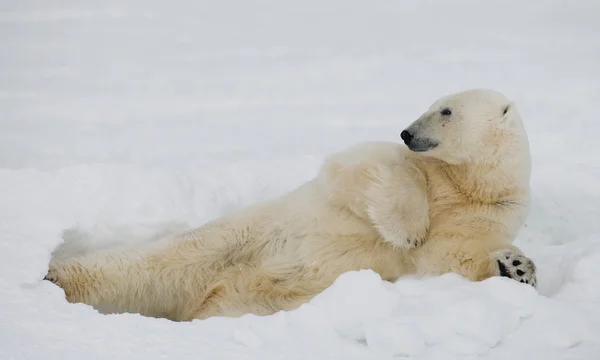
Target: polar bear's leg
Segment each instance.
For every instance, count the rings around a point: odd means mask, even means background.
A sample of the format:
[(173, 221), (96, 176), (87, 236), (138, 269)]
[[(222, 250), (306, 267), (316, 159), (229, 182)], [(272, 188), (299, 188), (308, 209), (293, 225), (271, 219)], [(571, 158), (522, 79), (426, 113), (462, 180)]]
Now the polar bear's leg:
[[(394, 160), (383, 164), (381, 160), (376, 157), (363, 161), (352, 161), (355, 157), (359, 159), (369, 152), (367, 144), (364, 151), (360, 146), (332, 156), (324, 164), (319, 175), (319, 181), (333, 205), (342, 208), (348, 209), (361, 218), (373, 224), (384, 240), (399, 249), (408, 249), (420, 246), (426, 237), (429, 225), (429, 209), (425, 176), (419, 169), (407, 160), (403, 160), (401, 154), (392, 153)], [(390, 146), (386, 145), (384, 149)]]
[(497, 241), (478, 239), (449, 238), (435, 237), (429, 239), (422, 247), (414, 250), (414, 257), (417, 273), (421, 275), (438, 275), (450, 272), (457, 273), (474, 281), (483, 280), (493, 276), (505, 276), (536, 287), (536, 265), (516, 247), (504, 241)]
[(237, 317), (249, 313), (257, 315), (270, 315), (282, 310), (292, 310), (307, 302), (326, 288), (329, 282), (318, 280), (311, 272), (295, 264), (261, 264), (256, 266), (245, 264), (230, 267), (219, 276), (219, 280), (211, 284), (202, 302), (194, 309), (183, 317), (189, 320), (196, 319), (204, 319), (214, 316), (220, 316)]
[(365, 200), (365, 211), (375, 227), (381, 235), (384, 241), (390, 243), (397, 248), (414, 248), (422, 245), (425, 240), (429, 225), (429, 208), (425, 180), (416, 168), (408, 166), (396, 166), (392, 167), (373, 167), (368, 172), (372, 180), (364, 192)]
[(227, 226), (207, 226), (183, 234), (176, 240), (122, 250), (104, 250), (84, 256), (51, 262), (45, 279), (53, 282), (63, 289), (69, 302), (79, 302), (91, 305), (100, 310), (106, 309), (111, 312), (134, 312), (149, 316), (166, 317), (179, 321), (182, 310), (203, 296), (209, 282), (215, 278), (226, 262), (236, 257), (231, 248), (237, 248), (246, 241), (248, 234)]
[(53, 282), (63, 289), (68, 301), (73, 303), (82, 302), (108, 312), (133, 312), (148, 316), (165, 317), (178, 321), (177, 314), (180, 308), (205, 286), (205, 278), (211, 276), (210, 272), (204, 271), (204, 264), (188, 260), (195, 255), (190, 253), (187, 259), (171, 249), (159, 254), (141, 254), (130, 251), (105, 251), (83, 257), (51, 263), (45, 279)]

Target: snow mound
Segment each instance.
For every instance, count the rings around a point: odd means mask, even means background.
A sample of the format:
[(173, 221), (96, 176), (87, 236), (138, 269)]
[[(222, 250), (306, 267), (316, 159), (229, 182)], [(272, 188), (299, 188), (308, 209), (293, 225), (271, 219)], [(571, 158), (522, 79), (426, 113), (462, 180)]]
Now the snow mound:
[[(15, 200), (5, 214), (2, 231), (15, 241), (2, 243), (3, 263), (2, 294), (0, 301), (2, 352), (17, 359), (35, 359), (49, 353), (58, 358), (88, 356), (94, 359), (139, 357), (158, 358), (162, 356), (193, 357), (199, 354), (211, 354), (218, 358), (254, 359), (271, 358), (304, 359), (309, 358), (354, 359), (410, 358), (427, 359), (484, 356), (491, 359), (526, 358), (531, 352), (542, 358), (583, 358), (597, 352), (600, 323), (600, 241), (590, 238), (552, 246), (522, 245), (538, 265), (539, 289), (498, 276), (476, 284), (454, 274), (419, 279), (407, 276), (394, 283), (383, 281), (379, 275), (369, 270), (345, 273), (330, 287), (297, 310), (264, 317), (247, 315), (237, 319), (217, 318), (187, 323), (175, 323), (162, 319), (152, 319), (133, 314), (103, 315), (83, 304), (67, 304), (61, 289), (41, 279), (53, 250), (65, 256), (126, 242), (152, 241), (187, 228), (189, 223), (206, 221), (187, 212), (197, 204), (213, 205), (215, 214), (228, 211), (230, 200), (216, 199), (210, 190), (191, 189), (198, 185), (185, 176), (165, 173), (147, 182), (147, 188), (158, 188), (165, 183), (173, 185), (164, 199), (152, 200), (142, 186), (134, 192), (129, 184), (140, 178), (152, 179), (145, 168), (122, 167), (102, 179), (117, 177), (122, 180), (104, 186), (110, 200), (103, 207), (108, 214), (121, 214), (120, 222), (112, 222), (95, 213), (85, 211), (96, 196), (104, 196), (101, 191), (90, 191), (83, 202), (74, 200), (87, 186), (99, 186), (93, 175), (107, 171), (103, 165), (50, 172), (34, 171), (4, 171), (0, 177), (1, 188), (9, 189)], [(223, 194), (238, 194), (239, 206), (253, 202), (252, 198), (240, 199), (250, 184), (224, 178), (219, 187), (229, 187)], [(272, 196), (286, 188), (274, 177), (260, 184)], [(172, 221), (156, 222), (150, 214), (165, 212)], [(245, 165), (228, 165), (228, 172), (244, 172)], [(25, 225), (29, 218), (45, 219), (31, 228)], [(129, 190), (130, 202), (125, 202), (117, 195)], [(33, 184), (48, 190), (35, 192)], [(191, 191), (195, 196), (187, 197), (180, 195)], [(45, 204), (56, 204), (52, 212)], [(69, 198), (76, 208), (68, 209)], [(64, 225), (78, 224), (58, 231)], [(255, 164), (257, 168), (268, 164)]]

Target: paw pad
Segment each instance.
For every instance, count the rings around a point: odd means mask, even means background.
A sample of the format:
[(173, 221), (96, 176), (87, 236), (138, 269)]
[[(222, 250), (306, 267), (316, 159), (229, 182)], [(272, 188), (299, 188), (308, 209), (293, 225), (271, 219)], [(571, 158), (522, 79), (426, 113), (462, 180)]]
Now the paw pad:
[(508, 251), (503, 253), (498, 258), (497, 263), (499, 275), (513, 279), (522, 283), (529, 284), (536, 288), (536, 267), (532, 260), (519, 253)]

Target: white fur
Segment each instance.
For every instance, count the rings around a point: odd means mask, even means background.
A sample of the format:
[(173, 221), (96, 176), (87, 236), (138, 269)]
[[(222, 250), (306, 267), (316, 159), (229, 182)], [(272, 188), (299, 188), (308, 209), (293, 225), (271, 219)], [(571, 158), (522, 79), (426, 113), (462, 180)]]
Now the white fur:
[[(527, 280), (535, 284), (535, 266), (511, 244), (525, 218), (529, 196), (530, 159), (527, 138), (515, 105), (495, 91), (479, 89), (452, 94), (437, 101), (409, 129), (419, 138), (434, 141), (439, 145), (425, 152), (411, 152), (402, 144), (379, 142), (363, 143), (332, 155), (325, 161), (317, 177), (281, 197), (249, 207), (180, 235), (174, 240), (134, 246), (127, 249), (104, 250), (78, 257), (53, 260), (46, 278), (62, 286), (69, 302), (84, 302), (106, 311), (133, 312), (176, 320), (201, 319), (216, 315), (239, 316), (246, 313), (267, 314), (296, 308), (332, 284), (340, 274), (351, 270), (372, 269), (390, 282), (407, 273), (427, 274), (458, 273), (476, 281), (500, 274), (498, 260), (514, 274), (518, 268), (528, 272)], [(452, 108), (451, 117), (440, 115), (440, 108)], [(527, 263), (519, 267), (506, 260), (510, 257)]]

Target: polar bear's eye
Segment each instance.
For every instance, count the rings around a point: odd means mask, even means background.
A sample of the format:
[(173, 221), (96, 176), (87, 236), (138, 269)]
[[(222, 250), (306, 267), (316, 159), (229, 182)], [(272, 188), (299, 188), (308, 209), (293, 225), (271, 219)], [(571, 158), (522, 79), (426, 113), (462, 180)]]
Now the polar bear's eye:
[(449, 116), (453, 113), (452, 112), (449, 108), (446, 108), (442, 109), (440, 113), (445, 116)]

